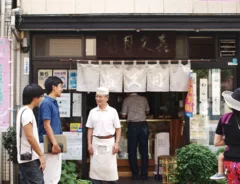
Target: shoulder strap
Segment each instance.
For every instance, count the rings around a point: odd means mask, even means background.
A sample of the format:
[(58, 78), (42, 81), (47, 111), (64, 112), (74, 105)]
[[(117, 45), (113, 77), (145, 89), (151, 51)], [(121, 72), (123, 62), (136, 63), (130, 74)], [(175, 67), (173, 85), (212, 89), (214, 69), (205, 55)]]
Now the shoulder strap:
[(224, 114), (221, 118), (221, 123), (224, 124), (228, 124), (231, 117), (233, 113), (232, 112)]
[[(22, 127), (23, 129), (22, 122), (22, 116), (24, 112), (27, 108), (25, 108), (22, 112), (20, 118), (20, 135), (19, 133), (20, 137), (20, 141), (19, 148), (19, 152), (21, 155), (21, 145), (22, 131)], [(31, 153), (32, 151), (32, 146), (31, 148)]]
[(223, 124), (228, 124), (230, 119), (231, 118), (233, 113), (231, 112), (229, 113), (227, 113), (222, 116), (220, 120), (222, 125), (222, 130), (224, 136), (224, 128)]

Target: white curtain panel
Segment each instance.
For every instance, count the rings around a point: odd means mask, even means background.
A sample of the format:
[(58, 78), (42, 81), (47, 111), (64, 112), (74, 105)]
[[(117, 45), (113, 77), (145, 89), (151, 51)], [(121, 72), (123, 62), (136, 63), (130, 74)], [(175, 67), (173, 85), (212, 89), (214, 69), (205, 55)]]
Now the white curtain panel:
[(108, 88), (110, 92), (122, 92), (123, 84), (123, 71), (122, 66), (112, 65), (101, 65), (100, 68), (100, 86), (103, 86)]
[(180, 63), (178, 64), (171, 64), (170, 71), (170, 91), (181, 92), (183, 92), (188, 91), (189, 85), (189, 75), (191, 70), (191, 66), (189, 61), (188, 64), (184, 65)]
[(125, 64), (124, 69), (124, 92), (146, 92), (146, 66), (144, 65), (132, 65), (126, 66)]
[(77, 74), (77, 91), (86, 92), (96, 92), (97, 88), (99, 87), (99, 83), (100, 79), (99, 80), (100, 74), (99, 65), (87, 64), (82, 64), (78, 63), (77, 68), (78, 73)]
[(147, 91), (156, 92), (165, 92), (169, 91), (169, 86), (170, 88), (169, 81), (169, 74), (170, 76), (169, 69), (170, 65), (166, 64), (162, 65), (157, 64), (155, 65), (148, 65), (147, 74)]

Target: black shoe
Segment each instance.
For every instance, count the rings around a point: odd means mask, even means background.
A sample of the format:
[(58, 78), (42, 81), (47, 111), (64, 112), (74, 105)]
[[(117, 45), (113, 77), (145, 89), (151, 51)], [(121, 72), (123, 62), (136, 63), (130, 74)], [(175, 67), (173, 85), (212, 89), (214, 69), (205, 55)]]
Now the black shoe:
[(132, 180), (139, 180), (139, 176), (134, 176), (133, 175)]
[(148, 180), (148, 176), (141, 176), (141, 180)]

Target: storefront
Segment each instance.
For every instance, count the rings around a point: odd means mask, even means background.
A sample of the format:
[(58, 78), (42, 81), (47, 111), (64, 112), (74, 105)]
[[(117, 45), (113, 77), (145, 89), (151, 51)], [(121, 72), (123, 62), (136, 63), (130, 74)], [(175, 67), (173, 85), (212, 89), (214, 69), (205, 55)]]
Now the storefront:
[[(237, 61), (239, 54), (237, 50), (239, 41), (239, 33), (230, 30), (236, 27), (238, 20), (232, 17), (231, 22), (226, 25), (227, 17), (191, 16), (178, 16), (180, 17), (155, 15), (141, 16), (120, 15), (112, 16), (84, 16), (62, 17), (26, 16), (21, 17), (22, 21), (18, 29), (29, 32), (31, 71), (29, 81), (41, 84), (47, 76), (58, 75), (65, 78), (64, 98), (68, 101), (62, 114), (62, 124), (64, 131), (70, 131), (70, 123), (82, 123), (82, 174), (85, 179), (88, 175), (87, 132), (85, 126), (89, 111), (95, 106), (94, 90), (106, 80), (106, 72), (112, 66), (112, 73), (123, 75), (107, 78), (114, 83), (109, 103), (121, 114), (122, 101), (126, 96), (126, 92), (139, 92), (147, 98), (150, 106), (150, 115), (147, 117), (150, 129), (149, 144), (149, 175), (155, 170), (156, 158), (155, 134), (162, 132), (169, 132), (169, 138), (164, 136), (163, 140), (168, 140), (159, 151), (165, 150), (161, 153), (174, 155), (176, 149), (191, 142), (197, 142), (212, 146), (212, 132), (221, 114), (228, 110), (221, 96), (221, 92), (225, 90), (232, 90), (237, 87), (239, 82), (237, 79), (239, 75)], [(181, 67), (187, 74), (192, 70), (194, 75), (193, 86), (195, 93), (194, 117), (190, 120), (184, 116), (184, 105), (188, 88), (188, 80), (181, 75), (174, 76), (175, 67)], [(120, 176), (130, 176), (126, 152), (126, 120), (121, 120), (123, 131), (121, 144), (122, 152), (119, 156), (118, 163)], [(154, 86), (153, 80), (149, 81), (149, 76), (155, 68), (162, 71), (159, 79), (155, 75), (155, 79), (166, 85)], [(135, 79), (142, 85), (132, 88), (125, 84), (136, 83)], [(138, 78), (128, 80), (127, 78), (128, 74), (133, 75)], [(230, 32), (219, 32), (220, 28)], [(137, 77), (136, 71), (142, 72)], [(85, 66), (91, 67), (88, 71)], [(163, 75), (168, 70), (168, 74)], [(76, 84), (76, 74), (78, 79)]]

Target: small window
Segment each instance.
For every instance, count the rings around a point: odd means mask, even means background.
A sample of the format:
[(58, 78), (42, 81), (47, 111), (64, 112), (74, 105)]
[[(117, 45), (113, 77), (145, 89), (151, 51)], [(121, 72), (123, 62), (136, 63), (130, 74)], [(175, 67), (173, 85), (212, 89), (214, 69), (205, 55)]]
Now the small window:
[(87, 37), (86, 40), (86, 56), (96, 56), (96, 38), (94, 37)]
[(78, 39), (72, 38), (71, 39), (67, 38), (60, 38), (62, 39), (57, 38), (55, 39), (50, 39), (49, 44), (49, 56), (52, 57), (71, 57), (75, 57), (82, 56), (82, 39)]
[(220, 39), (219, 43), (220, 57), (236, 57), (236, 40), (234, 39)]
[(182, 59), (187, 58), (187, 37), (183, 35), (177, 35), (176, 40), (176, 58), (178, 59)]
[(69, 57), (82, 57), (83, 55), (83, 44), (82, 37), (71, 36), (61, 37), (54, 36), (48, 35), (35, 35), (33, 41), (33, 48), (34, 48), (33, 52), (33, 56), (36, 57)]
[(189, 58), (192, 59), (214, 59), (214, 39), (213, 37), (203, 36), (193, 36), (189, 37)]

